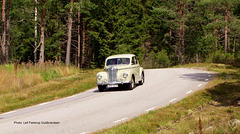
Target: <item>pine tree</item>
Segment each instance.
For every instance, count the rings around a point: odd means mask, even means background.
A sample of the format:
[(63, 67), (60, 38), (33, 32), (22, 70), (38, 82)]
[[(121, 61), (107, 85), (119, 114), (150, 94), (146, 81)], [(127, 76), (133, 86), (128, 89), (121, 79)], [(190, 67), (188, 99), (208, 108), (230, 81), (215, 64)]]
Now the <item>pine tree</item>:
[(2, 60), (2, 64), (5, 64), (7, 61), (6, 48), (7, 50), (6, 45), (6, 30), (5, 26), (6, 22), (5, 17), (5, 12), (6, 0), (3, 0), (2, 3), (2, 33), (1, 42), (2, 58), (1, 58)]
[(45, 42), (44, 43), (45, 37), (44, 38), (45, 30), (45, 6), (44, 8), (46, 1), (44, 0), (42, 0), (43, 6), (41, 14), (41, 29), (40, 42), (41, 46), (40, 47), (40, 56), (39, 61), (41, 64), (44, 63), (45, 57), (44, 59)]
[[(66, 58), (66, 66), (69, 66), (70, 64), (70, 60), (71, 46), (72, 32), (72, 9), (73, 9), (72, 5), (70, 7), (70, 9), (68, 19), (68, 32), (67, 37), (68, 35), (67, 43)], [(73, 0), (70, 0), (70, 4), (71, 4), (73, 4)]]
[(35, 1), (35, 5), (34, 16), (35, 14), (34, 19), (34, 23), (35, 21), (34, 26), (34, 63), (37, 63), (37, 5), (38, 1), (36, 0)]

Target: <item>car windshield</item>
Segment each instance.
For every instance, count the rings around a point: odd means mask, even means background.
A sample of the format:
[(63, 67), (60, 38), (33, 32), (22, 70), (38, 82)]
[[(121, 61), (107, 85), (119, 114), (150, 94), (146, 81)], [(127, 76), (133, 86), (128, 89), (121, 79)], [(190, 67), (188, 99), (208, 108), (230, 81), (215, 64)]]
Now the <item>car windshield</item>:
[(114, 58), (112, 59), (108, 59), (107, 62), (107, 66), (112, 65), (129, 65), (130, 63), (130, 58)]

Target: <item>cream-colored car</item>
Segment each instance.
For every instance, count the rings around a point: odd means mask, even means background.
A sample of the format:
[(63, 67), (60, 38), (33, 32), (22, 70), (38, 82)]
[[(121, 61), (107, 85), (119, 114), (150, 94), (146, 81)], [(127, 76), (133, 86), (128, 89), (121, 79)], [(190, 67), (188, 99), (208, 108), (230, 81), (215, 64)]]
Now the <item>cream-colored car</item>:
[(97, 82), (98, 88), (100, 92), (104, 91), (107, 87), (115, 87), (126, 88), (131, 90), (135, 88), (136, 84), (142, 85), (144, 82), (144, 71), (142, 67), (140, 67), (139, 63), (135, 55), (133, 54), (123, 54), (119, 55), (114, 55), (109, 57), (105, 60), (105, 64), (104, 71), (98, 73), (97, 76)]

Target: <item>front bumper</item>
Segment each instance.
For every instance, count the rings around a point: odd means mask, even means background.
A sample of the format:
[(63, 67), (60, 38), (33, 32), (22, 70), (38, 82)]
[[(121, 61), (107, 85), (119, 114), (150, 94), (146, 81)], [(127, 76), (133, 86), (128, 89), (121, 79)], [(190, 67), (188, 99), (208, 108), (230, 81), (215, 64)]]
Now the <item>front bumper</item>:
[(119, 82), (98, 82), (95, 84), (100, 85), (114, 85), (127, 84), (131, 83), (131, 81), (123, 81)]

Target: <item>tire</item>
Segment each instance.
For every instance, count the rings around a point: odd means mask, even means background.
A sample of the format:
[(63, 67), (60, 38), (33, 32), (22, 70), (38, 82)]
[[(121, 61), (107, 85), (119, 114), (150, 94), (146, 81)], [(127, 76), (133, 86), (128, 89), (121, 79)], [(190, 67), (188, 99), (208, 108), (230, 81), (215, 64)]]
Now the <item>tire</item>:
[(134, 89), (136, 85), (134, 77), (132, 77), (131, 80), (131, 82), (128, 86), (128, 88), (129, 90), (133, 90)]
[(106, 89), (106, 85), (98, 85), (98, 88), (99, 92), (102, 92)]
[(145, 81), (144, 73), (142, 71), (141, 80), (139, 81), (139, 85), (143, 85), (143, 84)]

